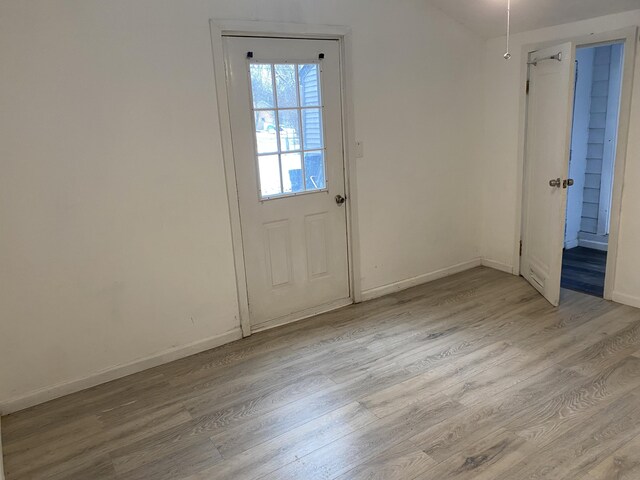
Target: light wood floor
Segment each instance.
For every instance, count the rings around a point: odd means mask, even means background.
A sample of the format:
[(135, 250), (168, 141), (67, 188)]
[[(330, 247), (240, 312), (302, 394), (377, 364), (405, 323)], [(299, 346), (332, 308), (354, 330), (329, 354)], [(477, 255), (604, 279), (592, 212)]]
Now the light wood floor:
[(158, 480), (269, 479), (385, 479), (475, 480), (574, 479), (640, 479), (640, 311), (570, 291), (563, 291), (562, 306), (555, 310), (522, 279), (480, 267), (449, 278), (256, 335), (210, 351), (48, 403), (1, 419), (8, 479)]

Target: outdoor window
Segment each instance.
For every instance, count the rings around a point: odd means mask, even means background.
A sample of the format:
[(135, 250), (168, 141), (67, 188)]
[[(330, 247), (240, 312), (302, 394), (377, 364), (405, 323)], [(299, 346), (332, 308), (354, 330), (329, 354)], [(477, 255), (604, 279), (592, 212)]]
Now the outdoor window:
[(305, 64), (289, 63), (285, 64), (251, 63), (250, 69), (256, 149), (261, 199), (291, 195), (306, 192), (326, 189), (324, 154), (325, 150), (323, 130), (323, 108), (321, 103), (320, 80), (320, 69), (317, 63)]

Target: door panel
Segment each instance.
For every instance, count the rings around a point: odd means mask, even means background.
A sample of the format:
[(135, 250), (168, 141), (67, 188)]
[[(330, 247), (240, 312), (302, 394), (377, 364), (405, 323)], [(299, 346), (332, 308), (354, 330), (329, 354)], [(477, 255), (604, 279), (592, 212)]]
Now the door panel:
[(265, 248), (267, 267), (271, 281), (271, 287), (279, 287), (291, 283), (292, 275), (291, 269), (292, 261), (291, 246), (290, 242), (291, 234), (289, 225), (289, 221), (285, 221), (264, 223), (266, 244)]
[(338, 42), (331, 40), (225, 37), (225, 47), (228, 89), (235, 166), (239, 200), (251, 326), (254, 331), (306, 316), (315, 310), (324, 311), (327, 307), (350, 303), (347, 245), (346, 206), (336, 203), (336, 195), (345, 196), (344, 164), (342, 138), (340, 51)]
[(327, 243), (327, 239), (330, 235), (327, 219), (328, 213), (324, 212), (317, 214), (307, 215), (305, 219), (305, 225), (308, 278), (313, 279), (329, 274)]
[[(574, 46), (569, 43), (532, 52), (529, 76), (530, 81), (527, 110), (525, 176), (521, 270), (522, 275), (554, 305), (559, 303), (567, 191), (563, 184), (568, 175), (568, 164), (570, 147), (573, 93), (574, 57)], [(559, 186), (551, 186), (549, 181), (559, 179)], [(560, 59), (550, 58), (559, 54)]]

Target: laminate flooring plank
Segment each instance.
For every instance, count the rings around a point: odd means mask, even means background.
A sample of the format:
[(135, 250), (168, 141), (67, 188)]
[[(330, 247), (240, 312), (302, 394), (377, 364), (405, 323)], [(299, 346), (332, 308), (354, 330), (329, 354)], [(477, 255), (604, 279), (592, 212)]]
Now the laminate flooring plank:
[(418, 430), (439, 423), (449, 416), (460, 410), (460, 405), (446, 398), (439, 398), (422, 405), (414, 405), (370, 424), (275, 471), (271, 476), (280, 480), (293, 480), (304, 479), (309, 480), (322, 479), (326, 480), (333, 479), (369, 461), (404, 442)]
[(507, 425), (507, 428), (517, 432), (522, 437), (543, 447), (569, 430), (585, 422), (596, 411), (606, 408), (617, 399), (632, 391), (640, 386), (640, 359), (629, 356), (598, 374), (587, 379), (581, 384), (531, 408)]
[(506, 471), (514, 465), (528, 458), (534, 453), (534, 449), (523, 439), (511, 432), (504, 430), (498, 430), (469, 445), (462, 450), (423, 473), (416, 478), (427, 480), (435, 479), (442, 480), (492, 480), (501, 473)]
[(631, 393), (619, 399), (608, 408), (599, 411), (594, 415), (536, 452), (537, 461), (526, 459), (515, 465), (505, 473), (495, 478), (495, 480), (511, 480), (515, 478), (520, 480), (545, 479), (580, 479), (588, 475), (590, 470), (638, 435), (640, 431), (640, 403), (637, 396)]
[(230, 344), (98, 386), (4, 417), (2, 430), (7, 480), (103, 480), (340, 479), (470, 479), (513, 480), (540, 479), (589, 480), (639, 478), (637, 453), (640, 434), (640, 311), (563, 288), (560, 307), (554, 308), (523, 279), (482, 267), (257, 334)]
[(410, 480), (419, 477), (437, 463), (411, 442), (403, 442), (377, 455), (365, 463), (361, 464), (336, 478), (336, 480)]
[(254, 447), (221, 462), (215, 466), (188, 477), (189, 480), (216, 480), (233, 479), (254, 480), (269, 474), (282, 467), (320, 448), (377, 420), (377, 418), (358, 403), (354, 402), (306, 423), (270, 440), (259, 444)]
[(589, 471), (589, 480), (636, 480), (640, 478), (640, 436), (636, 436), (613, 453)]
[[(522, 415), (528, 408), (543, 403), (564, 390), (569, 390), (586, 379), (573, 371), (554, 366), (529, 376), (521, 382), (503, 390), (498, 394), (492, 395), (479, 391), (465, 399), (465, 409), (443, 422), (421, 431), (411, 437), (411, 441), (416, 444), (430, 456), (440, 462), (469, 447), (497, 430), (505, 428), (507, 424)], [(445, 391), (441, 394), (460, 402), (450, 395), (451, 391)]]

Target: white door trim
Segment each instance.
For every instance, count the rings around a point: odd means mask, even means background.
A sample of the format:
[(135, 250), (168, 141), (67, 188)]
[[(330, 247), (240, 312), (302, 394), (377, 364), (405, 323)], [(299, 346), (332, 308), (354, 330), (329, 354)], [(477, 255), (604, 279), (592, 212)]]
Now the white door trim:
[(522, 87), (520, 95), (520, 106), (517, 179), (516, 185), (517, 191), (516, 216), (513, 255), (514, 275), (520, 275), (520, 241), (522, 234), (523, 200), (526, 123), (526, 92), (524, 87), (527, 77), (527, 67), (526, 62), (529, 57), (529, 53), (554, 44), (569, 41), (574, 42), (576, 47), (593, 46), (615, 42), (624, 42), (624, 56), (617, 145), (614, 174), (608, 254), (605, 278), (604, 299), (613, 300), (614, 292), (623, 186), (626, 162), (631, 106), (638, 28), (634, 26), (608, 32), (560, 39), (524, 45), (522, 49), (522, 58), (520, 75)]
[(252, 333), (251, 329), (240, 214), (232, 140), (229, 105), (227, 93), (223, 41), (223, 36), (235, 35), (240, 36), (271, 36), (275, 37), (333, 39), (339, 41), (341, 54), (341, 88), (343, 127), (343, 141), (347, 214), (347, 243), (349, 267), (349, 287), (351, 300), (356, 303), (361, 302), (360, 260), (357, 207), (356, 180), (356, 166), (355, 124), (352, 101), (351, 38), (351, 31), (348, 27), (336, 26), (246, 21), (231, 21), (211, 19), (210, 24), (215, 84), (228, 198), (240, 320), (243, 336), (248, 336)]

